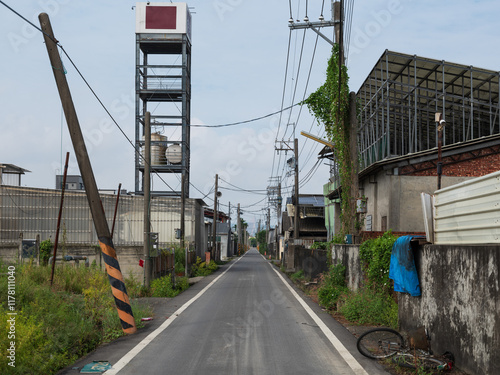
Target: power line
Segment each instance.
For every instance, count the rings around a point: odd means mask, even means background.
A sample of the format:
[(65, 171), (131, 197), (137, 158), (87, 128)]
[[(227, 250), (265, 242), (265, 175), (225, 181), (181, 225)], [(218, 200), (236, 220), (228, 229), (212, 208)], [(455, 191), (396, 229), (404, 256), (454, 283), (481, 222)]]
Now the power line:
[(227, 127), (240, 125), (260, 120), (279, 114), (300, 104), (301, 103), (296, 103), (287, 107), (275, 112), (259, 117), (248, 120), (237, 122), (232, 123), (215, 125), (193, 124), (189, 126), (193, 127), (214, 128)]

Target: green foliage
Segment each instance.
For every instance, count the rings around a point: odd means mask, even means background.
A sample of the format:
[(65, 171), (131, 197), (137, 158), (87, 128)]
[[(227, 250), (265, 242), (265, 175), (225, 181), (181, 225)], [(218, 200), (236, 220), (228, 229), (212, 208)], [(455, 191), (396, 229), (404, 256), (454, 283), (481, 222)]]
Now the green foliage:
[(144, 286), (142, 282), (137, 279), (131, 272), (129, 276), (129, 277), (125, 278), (125, 283), (128, 294), (130, 298), (151, 297), (151, 290)]
[(52, 240), (48, 239), (43, 241), (40, 244), (40, 264), (43, 265), (47, 265), (49, 260), (49, 259), (53, 253), (53, 250), (54, 246), (51, 241)]
[(346, 237), (341, 234), (335, 234), (332, 240), (331, 239), (332, 244), (344, 244), (345, 242), (344, 238)]
[(205, 261), (204, 261), (199, 257), (198, 256), (196, 262), (192, 267), (192, 273), (194, 277), (201, 276), (207, 276), (214, 272), (214, 271), (218, 269), (218, 265), (212, 259), (208, 265), (207, 266)]
[(261, 230), (260, 232), (256, 233), (256, 239), (259, 245), (259, 252), (264, 255), (267, 251), (268, 250), (267, 239), (267, 231), (265, 230)]
[(176, 289), (179, 290), (179, 294), (180, 293), (188, 289), (189, 287), (189, 279), (186, 277), (177, 277), (176, 280)]
[[(72, 363), (78, 358), (93, 350), (101, 343), (123, 335), (106, 274), (94, 268), (77, 267), (57, 265), (52, 289), (50, 286), (51, 267), (37, 267), (32, 264), (26, 265), (16, 265), (16, 325), (16, 373), (29, 374), (51, 374)], [(7, 275), (0, 275), (0, 332), (7, 332), (8, 310), (7, 301)], [(140, 322), (141, 318), (152, 314), (146, 309), (132, 306), (136, 322)], [(0, 356), (0, 374), (10, 373), (5, 356)], [(0, 337), (0, 347), (7, 348), (11, 340), (3, 333)], [(1, 266), (2, 273), (6, 267)]]
[(347, 320), (361, 324), (381, 325), (391, 327), (396, 329), (398, 325), (398, 306), (394, 299), (386, 293), (382, 291), (374, 291), (370, 288), (366, 287), (355, 292), (350, 293), (341, 297), (338, 310)]
[(392, 234), (392, 231), (388, 231), (381, 237), (365, 241), (360, 247), (360, 258), (362, 262), (365, 274), (367, 278), (369, 286), (376, 290), (383, 290), (389, 293), (390, 287), (389, 273), (390, 259), (393, 245), (397, 237)]
[(338, 301), (340, 297), (344, 294), (348, 292), (345, 280), (345, 275), (346, 269), (343, 264), (331, 265), (329, 271), (325, 276), (322, 284), (318, 291), (318, 296), (320, 304), (326, 308), (330, 310), (336, 310)]
[(324, 126), (329, 139), (334, 145), (335, 158), (339, 167), (340, 181), (342, 187), (341, 196), (341, 233), (342, 237), (354, 228), (355, 212), (353, 202), (354, 197), (351, 196), (352, 174), (353, 167), (357, 160), (352, 160), (350, 150), (349, 92), (347, 68), (342, 64), (339, 70), (339, 47), (336, 43), (332, 50), (332, 55), (328, 63), (325, 83), (315, 92), (310, 95), (304, 102), (308, 107), (311, 114), (317, 119), (319, 124)]
[(315, 241), (311, 247), (311, 249), (316, 249), (327, 250), (329, 246), (330, 243), (328, 242), (321, 242), (317, 241), (316, 243)]
[(156, 279), (151, 282), (151, 295), (154, 297), (165, 297), (172, 298), (176, 296), (183, 291), (189, 287), (189, 283), (187, 278), (183, 277), (177, 278), (175, 288), (172, 282), (172, 277), (169, 275), (167, 275)]
[(303, 279), (304, 279), (304, 271), (302, 270), (300, 270), (290, 275), (291, 280), (293, 281), (297, 281)]

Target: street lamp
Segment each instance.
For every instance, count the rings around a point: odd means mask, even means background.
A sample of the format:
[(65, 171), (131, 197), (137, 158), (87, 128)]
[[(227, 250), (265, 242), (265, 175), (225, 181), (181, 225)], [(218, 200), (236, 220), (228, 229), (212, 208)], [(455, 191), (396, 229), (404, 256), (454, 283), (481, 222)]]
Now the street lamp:
[(446, 122), (443, 118), (443, 117), (442, 113), (437, 112), (436, 114), (435, 112), (435, 120), (437, 124), (438, 134), (438, 152), (437, 173), (438, 178), (437, 183), (437, 190), (441, 189), (441, 185), (442, 165), (442, 151), (441, 153), (442, 145), (442, 133), (443, 129), (446, 124)]

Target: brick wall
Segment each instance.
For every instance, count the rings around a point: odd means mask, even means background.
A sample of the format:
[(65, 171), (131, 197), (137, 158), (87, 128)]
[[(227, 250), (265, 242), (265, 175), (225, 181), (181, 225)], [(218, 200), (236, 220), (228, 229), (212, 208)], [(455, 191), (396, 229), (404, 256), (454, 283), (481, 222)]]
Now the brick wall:
[[(370, 239), (374, 239), (383, 236), (384, 232), (380, 231), (364, 231), (360, 233), (361, 237), (361, 241), (363, 242)], [(391, 233), (397, 237), (406, 236), (404, 235), (421, 236), (426, 236), (426, 232), (398, 232), (394, 231)]]
[[(500, 145), (474, 151), (442, 158), (443, 166), (443, 176), (458, 177), (479, 177), (500, 170)], [(421, 163), (403, 167), (399, 170), (401, 175), (421, 176), (437, 176), (437, 170), (436, 166), (437, 160), (437, 153), (436, 159)]]

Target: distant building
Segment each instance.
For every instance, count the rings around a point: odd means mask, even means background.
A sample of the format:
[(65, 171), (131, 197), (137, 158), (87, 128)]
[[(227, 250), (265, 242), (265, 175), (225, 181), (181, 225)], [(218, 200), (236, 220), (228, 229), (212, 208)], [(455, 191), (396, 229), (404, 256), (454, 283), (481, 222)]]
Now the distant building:
[[(65, 189), (68, 190), (85, 190), (82, 177), (78, 175), (67, 175), (66, 180), (66, 184)], [(56, 175), (56, 189), (62, 189), (63, 177), (63, 175)]]
[(26, 172), (30, 172), (30, 171), (17, 166), (12, 164), (0, 164), (0, 185), (21, 186), (21, 176)]

